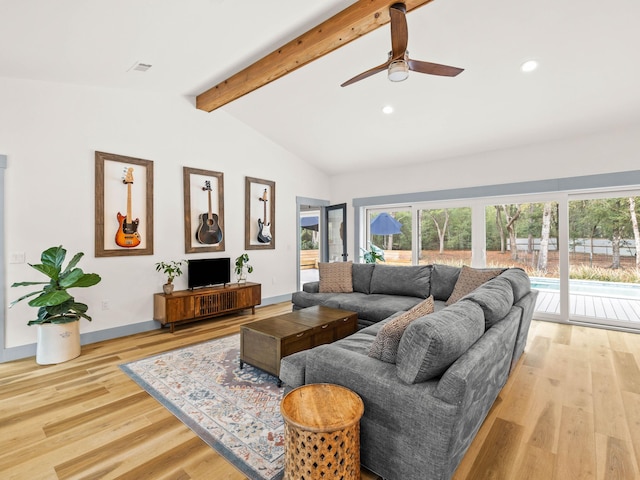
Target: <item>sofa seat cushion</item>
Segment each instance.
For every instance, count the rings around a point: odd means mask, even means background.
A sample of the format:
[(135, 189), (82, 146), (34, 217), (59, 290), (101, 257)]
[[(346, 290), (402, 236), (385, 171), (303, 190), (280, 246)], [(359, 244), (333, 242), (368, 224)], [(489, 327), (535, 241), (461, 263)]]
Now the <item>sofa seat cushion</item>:
[(294, 292), (292, 295), (292, 301), (296, 308), (305, 308), (317, 305), (327, 306), (333, 308), (339, 308), (339, 306), (337, 294), (333, 293), (310, 293), (304, 291), (300, 292)]
[(463, 266), (452, 293), (448, 300), (446, 301), (446, 305), (450, 305), (458, 301), (466, 295), (474, 290), (486, 282), (502, 273), (505, 269), (477, 269), (466, 266)]
[(488, 329), (508, 314), (514, 303), (514, 299), (513, 290), (510, 282), (506, 279), (500, 277), (496, 277), (479, 287), (463, 298), (473, 301), (478, 304), (483, 310), (485, 319), (485, 329)]
[(319, 293), (348, 293), (353, 292), (352, 271), (352, 262), (347, 262), (319, 263)]
[(398, 377), (406, 383), (420, 383), (441, 375), (452, 364), (472, 345), (485, 333), (484, 313), (479, 305), (468, 300), (462, 300), (444, 309), (416, 320), (408, 326), (401, 339), (396, 358)]
[(396, 266), (376, 264), (372, 274), (370, 290), (371, 294), (381, 294), (409, 296), (425, 299), (430, 296), (430, 279), (431, 265), (409, 266)]
[(375, 337), (378, 333), (386, 324), (404, 313), (404, 311), (399, 311), (388, 317), (378, 322), (376, 322), (360, 330), (359, 329), (359, 333), (365, 333), (371, 335)]
[(374, 322), (378, 322), (399, 311), (409, 310), (423, 300), (420, 298), (396, 295), (364, 294), (355, 292), (350, 294), (337, 294), (339, 305), (337, 308), (358, 312), (358, 318)]
[(412, 321), (429, 314), (433, 313), (434, 309), (433, 297), (430, 297), (409, 310), (397, 316), (392, 320), (388, 321), (380, 328), (368, 353), (370, 357), (378, 359), (388, 363), (395, 363), (399, 343), (402, 336), (407, 327)]
[(335, 345), (343, 349), (348, 350), (353, 353), (364, 355), (367, 356), (371, 346), (375, 339), (375, 336), (359, 331), (330, 344)]

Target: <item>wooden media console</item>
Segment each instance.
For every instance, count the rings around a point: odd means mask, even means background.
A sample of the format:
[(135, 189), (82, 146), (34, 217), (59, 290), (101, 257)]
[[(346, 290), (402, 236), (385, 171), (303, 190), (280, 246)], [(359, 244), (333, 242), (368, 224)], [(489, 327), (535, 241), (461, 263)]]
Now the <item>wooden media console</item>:
[(168, 323), (173, 334), (175, 324), (201, 320), (250, 308), (255, 315), (255, 306), (261, 304), (261, 284), (248, 282), (241, 284), (229, 284), (225, 286), (187, 290), (175, 291), (171, 294), (154, 293), (154, 320), (159, 321), (164, 326)]

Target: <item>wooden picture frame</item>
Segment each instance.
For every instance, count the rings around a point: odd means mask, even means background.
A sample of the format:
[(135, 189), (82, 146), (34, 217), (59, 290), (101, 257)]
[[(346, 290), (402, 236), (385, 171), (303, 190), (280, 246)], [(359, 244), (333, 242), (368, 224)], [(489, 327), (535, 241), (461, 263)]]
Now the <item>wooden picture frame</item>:
[(153, 161), (96, 151), (95, 156), (95, 257), (152, 255), (154, 238), (153, 215)]
[[(185, 253), (225, 251), (224, 206), (224, 176), (222, 172), (183, 167), (184, 215), (185, 220), (184, 225)], [(209, 215), (210, 211), (212, 215), (210, 220)]]
[[(245, 177), (245, 249), (250, 250), (275, 249), (276, 234), (275, 201), (275, 182), (267, 180), (250, 177)], [(268, 237), (269, 241), (265, 241)], [(267, 217), (265, 220), (265, 213)]]

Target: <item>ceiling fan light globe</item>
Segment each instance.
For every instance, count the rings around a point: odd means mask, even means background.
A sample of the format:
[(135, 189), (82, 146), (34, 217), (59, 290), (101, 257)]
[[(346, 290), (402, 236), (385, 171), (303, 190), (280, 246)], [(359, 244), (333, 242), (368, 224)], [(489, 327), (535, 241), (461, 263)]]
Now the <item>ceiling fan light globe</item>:
[(388, 69), (388, 79), (393, 82), (398, 82), (406, 80), (408, 78), (409, 70), (407, 63), (403, 60), (398, 60), (391, 63)]

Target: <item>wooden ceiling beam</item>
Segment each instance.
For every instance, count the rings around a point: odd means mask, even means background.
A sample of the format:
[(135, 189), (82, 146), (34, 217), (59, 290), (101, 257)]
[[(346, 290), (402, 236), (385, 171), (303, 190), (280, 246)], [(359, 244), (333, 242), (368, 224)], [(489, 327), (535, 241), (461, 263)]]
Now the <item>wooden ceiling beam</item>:
[[(196, 108), (210, 112), (287, 74), (386, 24), (390, 21), (389, 7), (398, 1), (388, 0), (359, 0), (353, 4), (322, 23), (303, 34), (215, 86), (196, 96)], [(433, 0), (405, 0), (407, 12), (431, 2)]]

